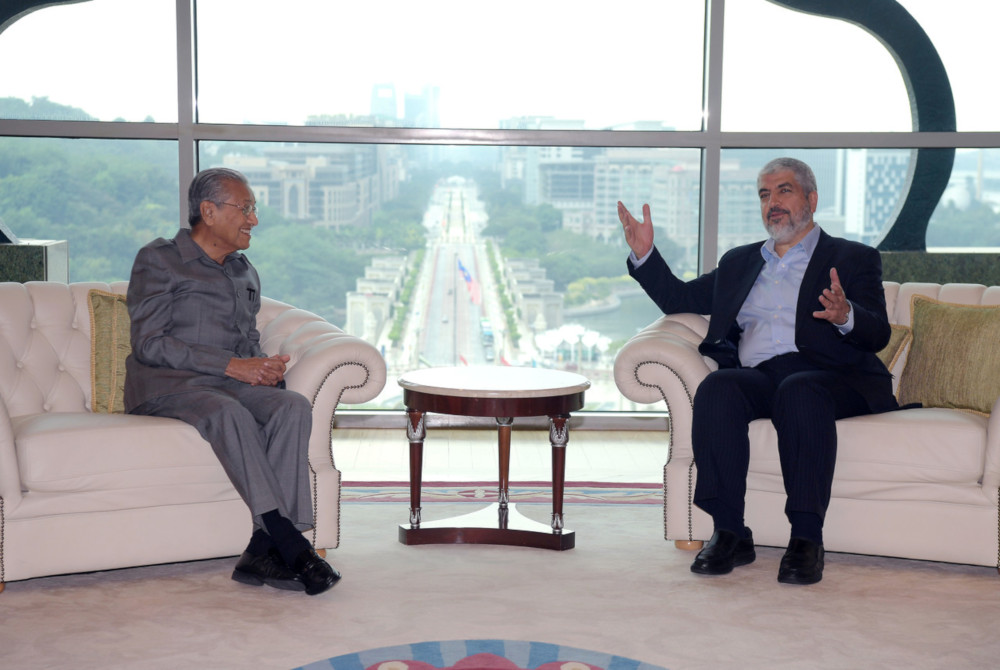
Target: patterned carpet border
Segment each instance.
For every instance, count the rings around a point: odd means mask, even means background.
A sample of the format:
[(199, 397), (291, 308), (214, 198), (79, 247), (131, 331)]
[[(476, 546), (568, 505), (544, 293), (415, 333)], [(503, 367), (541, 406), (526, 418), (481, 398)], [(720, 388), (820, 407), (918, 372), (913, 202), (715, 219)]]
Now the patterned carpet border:
[(347, 654), (315, 662), (294, 670), (668, 670), (662, 667), (611, 654), (540, 642), (491, 639), (493, 640), (460, 640), (418, 643), (379, 648)]
[[(592, 482), (566, 483), (564, 490), (564, 504), (663, 504), (662, 486), (658, 484), (616, 484)], [(494, 502), (498, 498), (497, 482), (425, 482), (421, 488), (421, 503), (442, 502)], [(381, 502), (408, 503), (410, 492), (408, 482), (344, 482), (341, 489), (342, 502)], [(509, 484), (509, 498), (512, 503), (551, 503), (551, 482), (519, 482)]]

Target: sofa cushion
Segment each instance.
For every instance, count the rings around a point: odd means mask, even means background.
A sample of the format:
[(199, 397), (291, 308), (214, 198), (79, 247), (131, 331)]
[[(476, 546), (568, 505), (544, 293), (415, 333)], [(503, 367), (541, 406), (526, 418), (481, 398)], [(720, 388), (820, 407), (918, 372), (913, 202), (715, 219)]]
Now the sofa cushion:
[(91, 330), (91, 408), (93, 412), (124, 413), (124, 400), (125, 359), (131, 353), (130, 332), (130, 322), (125, 295), (92, 289), (88, 293), (88, 306)]
[[(926, 483), (976, 484), (983, 476), (988, 418), (976, 414), (940, 408), (918, 408), (844, 419), (837, 422), (838, 448), (835, 477), (839, 480), (882, 482), (886, 485), (917, 482)], [(751, 449), (751, 470), (758, 473), (780, 475), (776, 433), (770, 421), (765, 419), (752, 422), (750, 427)]]
[(28, 491), (47, 492), (95, 491), (156, 486), (166, 486), (229, 481), (211, 447), (192, 426), (175, 419), (121, 414), (95, 414), (87, 412), (61, 412), (26, 415), (12, 419), (22, 486)]
[(1000, 307), (944, 303), (921, 295), (914, 295), (911, 301), (912, 340), (899, 384), (898, 397), (901, 404), (918, 402), (927, 407), (943, 407), (968, 410), (989, 414), (1000, 393), (1000, 347), (994, 346), (1000, 339)]

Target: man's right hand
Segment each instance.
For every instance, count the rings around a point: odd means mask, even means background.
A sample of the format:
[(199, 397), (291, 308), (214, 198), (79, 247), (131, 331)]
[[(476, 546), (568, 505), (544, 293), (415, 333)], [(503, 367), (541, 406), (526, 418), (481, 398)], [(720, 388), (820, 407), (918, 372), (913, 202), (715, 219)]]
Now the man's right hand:
[(626, 242), (637, 258), (642, 258), (653, 248), (653, 226), (650, 213), (650, 208), (648, 204), (643, 204), (643, 221), (638, 221), (622, 203), (618, 201), (618, 214), (623, 226)]
[(286, 355), (280, 355), (267, 358), (260, 357), (250, 358), (232, 358), (224, 374), (235, 379), (252, 385), (275, 386), (283, 379), (287, 363), (291, 358)]

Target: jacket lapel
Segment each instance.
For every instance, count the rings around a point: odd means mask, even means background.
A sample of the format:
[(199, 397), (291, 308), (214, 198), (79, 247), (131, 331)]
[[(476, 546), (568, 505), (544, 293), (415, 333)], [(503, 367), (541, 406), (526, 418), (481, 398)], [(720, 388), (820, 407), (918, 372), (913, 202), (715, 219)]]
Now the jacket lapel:
[(819, 308), (818, 298), (822, 290), (829, 287), (829, 268), (834, 249), (830, 242), (831, 237), (821, 230), (819, 240), (804, 274), (798, 295), (796, 319), (796, 332), (803, 321), (803, 314), (810, 315)]

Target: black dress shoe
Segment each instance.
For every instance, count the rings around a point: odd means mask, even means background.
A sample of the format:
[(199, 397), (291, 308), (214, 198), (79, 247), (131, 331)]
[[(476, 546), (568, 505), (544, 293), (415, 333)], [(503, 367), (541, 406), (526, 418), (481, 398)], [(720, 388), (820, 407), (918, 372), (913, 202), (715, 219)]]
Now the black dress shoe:
[(705, 575), (720, 575), (729, 573), (735, 567), (753, 563), (756, 557), (751, 530), (746, 528), (747, 538), (740, 538), (731, 531), (719, 529), (715, 531), (709, 542), (697, 555), (690, 568), (692, 572)]
[(780, 583), (803, 585), (815, 584), (821, 580), (824, 566), (824, 550), (823, 545), (803, 538), (791, 538), (788, 547), (781, 560), (777, 579)]
[(305, 592), (309, 595), (316, 595), (333, 587), (341, 578), (341, 574), (321, 558), (312, 547), (301, 552), (293, 562), (292, 567), (305, 586)]
[(259, 586), (266, 584), (275, 588), (286, 590), (302, 591), (306, 589), (306, 585), (295, 572), (288, 567), (275, 549), (272, 548), (262, 555), (254, 555), (247, 551), (243, 552), (234, 569), (231, 579), (245, 584)]

